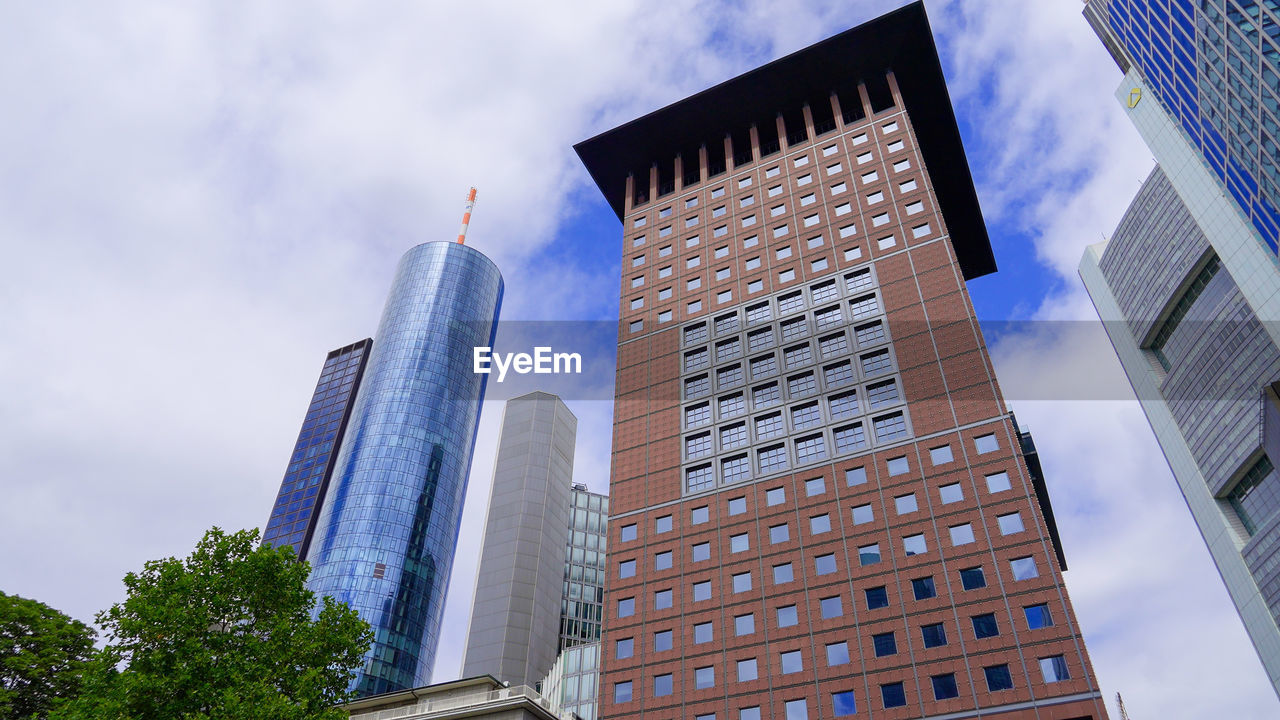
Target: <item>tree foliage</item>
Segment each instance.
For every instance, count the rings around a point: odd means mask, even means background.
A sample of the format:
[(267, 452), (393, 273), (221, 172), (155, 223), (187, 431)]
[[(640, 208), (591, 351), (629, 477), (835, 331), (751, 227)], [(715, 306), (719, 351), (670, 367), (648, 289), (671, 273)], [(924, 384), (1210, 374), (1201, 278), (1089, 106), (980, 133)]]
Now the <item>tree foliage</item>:
[(94, 633), (88, 626), (40, 602), (0, 592), (0, 720), (26, 720), (45, 717), (55, 698), (74, 695), (79, 689), (82, 672), (92, 650)]
[(315, 595), (304, 587), (310, 565), (297, 561), (291, 548), (258, 547), (256, 530), (227, 534), (213, 527), (186, 560), (171, 558), (148, 562), (142, 572), (126, 575), (127, 599), (96, 616), (109, 642), (97, 655), (80, 697), (60, 707), (54, 717), (69, 720), (326, 720), (346, 717), (332, 706), (349, 698), (348, 685), (371, 641), (371, 630), (355, 611), (326, 597), (315, 615)]

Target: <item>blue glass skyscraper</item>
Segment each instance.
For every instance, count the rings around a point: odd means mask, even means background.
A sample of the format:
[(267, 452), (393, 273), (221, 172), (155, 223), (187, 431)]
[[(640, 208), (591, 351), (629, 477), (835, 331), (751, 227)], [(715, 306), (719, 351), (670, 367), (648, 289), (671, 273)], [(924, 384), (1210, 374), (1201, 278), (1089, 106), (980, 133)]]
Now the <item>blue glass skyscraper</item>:
[(308, 588), (351, 605), (374, 628), (375, 640), (352, 686), (360, 696), (426, 685), (430, 679), (487, 375), (473, 373), (473, 347), (492, 346), (504, 285), (497, 267), (480, 252), (458, 243), (435, 242), (415, 246), (400, 260), (318, 521), (308, 558), (313, 566)]
[(275, 546), (291, 545), (300, 559), (306, 559), (315, 524), (327, 490), (335, 460), (344, 435), (353, 402), (360, 384), (372, 344), (369, 338), (328, 352), (269, 519), (263, 533), (263, 544)]
[(1090, 0), (1085, 14), (1125, 72), (1135, 68), (1168, 114), (1177, 124), (1224, 189), (1229, 193), (1273, 256), (1280, 250), (1280, 0)]

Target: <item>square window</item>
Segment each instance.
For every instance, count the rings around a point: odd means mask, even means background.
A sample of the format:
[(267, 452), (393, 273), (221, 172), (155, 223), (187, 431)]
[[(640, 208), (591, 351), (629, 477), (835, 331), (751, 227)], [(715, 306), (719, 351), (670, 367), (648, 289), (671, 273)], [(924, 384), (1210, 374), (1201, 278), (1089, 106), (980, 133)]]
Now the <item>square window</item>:
[(752, 280), (747, 283), (747, 288), (748, 292), (752, 294), (760, 292), (763, 290), (763, 284), (762, 280)]
[(619, 578), (627, 578), (634, 577), (636, 572), (636, 561), (633, 559), (619, 562)]
[(695, 644), (707, 643), (713, 641), (713, 625), (710, 621), (703, 623), (694, 624), (694, 640)]
[(941, 700), (955, 698), (959, 696), (956, 680), (954, 673), (946, 673), (948, 674), (936, 675), (931, 677), (934, 695), (936, 700)]
[(780, 657), (782, 674), (789, 674), (803, 672), (803, 662), (801, 652), (797, 651), (786, 652), (780, 653)]
[(881, 700), (884, 704), (884, 708), (897, 707), (904, 707), (906, 704), (906, 689), (902, 687), (902, 683), (889, 683), (881, 685)]
[(996, 617), (992, 612), (971, 617), (975, 638), (981, 639), (998, 636), (999, 632)]
[(783, 524), (771, 526), (769, 530), (771, 544), (775, 544), (788, 541), (789, 539), (789, 526), (785, 523)]
[(924, 211), (924, 207), (922, 201), (916, 201), (905, 205), (906, 215), (913, 215)]
[(815, 574), (820, 575), (832, 574), (836, 572), (836, 559), (834, 553), (830, 553), (815, 557)]
[(752, 183), (753, 178), (749, 175), (743, 177), (738, 180), (738, 184), (739, 188), (744, 188), (750, 186)]
[(724, 280), (730, 277), (730, 268), (720, 268), (715, 271), (715, 276), (717, 281)]
[(672, 515), (665, 515), (655, 518), (655, 533), (660, 534), (672, 531)]
[(819, 477), (817, 478), (810, 479), (805, 482), (806, 496), (811, 497), (825, 493), (825, 483), (824, 478)]
[(1011, 572), (1015, 581), (1029, 580), (1038, 577), (1038, 571), (1034, 557), (1028, 557), (1030, 556), (1011, 560), (1010, 565)]
[(692, 585), (693, 601), (703, 601), (711, 599), (711, 585), (710, 581), (702, 581), (696, 582)]
[(731, 498), (728, 502), (728, 514), (731, 516), (737, 515), (745, 513), (747, 509), (745, 497), (738, 497), (736, 498)]
[(868, 184), (877, 180), (878, 180), (878, 173), (875, 171), (871, 171), (861, 175), (862, 181), (864, 184)]
[(624, 542), (633, 541), (637, 538), (637, 527), (635, 523), (631, 524), (625, 525), (620, 528), (620, 541)]
[(655, 591), (654, 596), (654, 609), (659, 610), (670, 609), (673, 605), (673, 591), (669, 589), (663, 590)]
[(885, 586), (877, 586), (879, 587), (867, 588), (864, 592), (868, 610), (883, 608), (889, 605), (887, 590)]
[(784, 488), (780, 487), (769, 489), (766, 493), (766, 506), (775, 506), (784, 503), (786, 498)]
[(697, 196), (694, 196), (686, 199), (685, 204), (686, 210), (697, 206), (699, 200)]
[(669, 277), (672, 273), (672, 267), (667, 265), (666, 267), (660, 268), (658, 272), (658, 278), (664, 278)]
[(930, 648), (943, 646), (947, 644), (946, 635), (943, 623), (938, 623), (921, 626), (923, 643), (925, 648)]
[(897, 514), (901, 515), (910, 513), (918, 510), (918, 505), (916, 497), (913, 492), (905, 495), (899, 496), (895, 498), (895, 505)]
[(864, 566), (881, 563), (881, 555), (878, 543), (869, 545), (861, 546), (858, 549), (860, 565)]
[[(875, 192), (868, 194), (866, 198), (868, 204), (875, 204), (884, 200), (884, 195), (882, 191), (875, 191)], [(864, 180), (865, 182), (865, 175)]]
[(840, 692), (832, 693), (833, 716), (837, 717), (842, 717), (851, 716), (856, 714), (856, 704), (853, 690)]
[(741, 534), (737, 534), (730, 537), (731, 551), (733, 553), (737, 553), (747, 551), (749, 548), (749, 538), (748, 534), (745, 533)]
[(1053, 656), (1039, 659), (1039, 663), (1044, 681), (1046, 683), (1054, 683), (1070, 679), (1069, 671), (1064, 656), (1060, 655)]
[(812, 204), (816, 201), (816, 196), (814, 193), (810, 193), (805, 195), (800, 198), (800, 203), (802, 207)]
[(741, 615), (735, 616), (735, 636), (741, 636), (754, 633), (754, 615), (749, 613)]
[(736, 667), (737, 671), (737, 680), (740, 682), (750, 681), (758, 679), (758, 672), (757, 661), (754, 657), (749, 659), (741, 660), (737, 661)]
[(784, 702), (784, 720), (808, 720), (807, 703), (804, 699), (799, 699)]
[(936, 588), (933, 577), (929, 577), (917, 578), (912, 580), (913, 593), (916, 600), (923, 600), (936, 597)]
[(909, 472), (909, 462), (905, 456), (890, 459), (887, 463), (887, 468), (889, 476), (897, 476), (905, 474)]
[(826, 157), (836, 153), (838, 150), (838, 146), (833, 144), (825, 147), (822, 150), (823, 156)]
[(663, 630), (654, 633), (654, 647), (656, 652), (670, 651), (673, 646), (673, 634), (671, 630)]
[(629, 681), (615, 683), (614, 690), (614, 704), (620, 704), (632, 701), (632, 682)]
[(837, 217), (849, 214), (852, 210), (851, 203), (845, 202), (835, 206), (834, 210)]
[(874, 513), (872, 505), (865, 504), (852, 508), (852, 518), (854, 525), (866, 524), (874, 521)]
[(908, 556), (912, 556), (927, 553), (927, 544), (923, 534), (914, 534), (903, 538), (904, 553)]
[(846, 484), (850, 487), (867, 483), (867, 476), (865, 467), (857, 467), (846, 470)]
[(841, 616), (843, 614), (841, 597), (837, 596), (820, 599), (820, 605), (821, 615), (823, 619), (828, 619)]
[(717, 303), (721, 304), (729, 302), (732, 300), (732, 290), (726, 290), (717, 293)]
[(874, 652), (876, 657), (883, 657), (897, 654), (895, 633), (891, 632), (876, 634), (872, 636)]
[(946, 445), (929, 449), (931, 461), (931, 463), (936, 466), (954, 461), (953, 454), (950, 445)]
[(971, 523), (967, 523), (949, 527), (952, 546), (958, 546), (964, 545), (975, 542), (975, 538)]
[(831, 531), (830, 514), (824, 514), (822, 515), (814, 516), (810, 518), (810, 530), (811, 534), (819, 534)]
[(996, 691), (1009, 689), (1013, 688), (1013, 684), (1011, 674), (1007, 664), (1002, 664), (993, 666), (984, 667), (984, 673), (987, 686), (989, 691)]
[(980, 589), (986, 587), (985, 575), (982, 567), (973, 567), (975, 568), (961, 569), (960, 574), (963, 590), (969, 590)]
[(775, 584), (781, 584), (794, 581), (793, 565), (790, 562), (773, 566), (773, 579)]
[(687, 290), (695, 290), (701, 287), (701, 277), (694, 277), (686, 281)]
[(964, 496), (962, 487), (958, 482), (939, 487), (941, 501), (944, 505), (962, 501)]
[(643, 328), (643, 320), (637, 320), (633, 321), (629, 324), (629, 331), (633, 333), (640, 332)]
[(634, 597), (620, 599), (618, 602), (618, 617), (629, 617), (635, 614), (635, 601)]
[(673, 678), (672, 674), (655, 675), (654, 682), (654, 697), (662, 697), (671, 695), (673, 691)]
[(977, 454), (983, 454), (996, 451), (999, 446), (994, 434), (989, 434), (980, 436), (974, 438), (974, 443)]
[(803, 186), (811, 183), (813, 179), (812, 174), (807, 173), (800, 176), (796, 179), (797, 186)]
[(998, 525), (1002, 535), (1008, 535), (1021, 532), (1025, 529), (1019, 512), (1015, 512), (1010, 514), (1001, 515), (997, 517)]
[(776, 614), (778, 627), (788, 627), (798, 625), (798, 619), (797, 610), (795, 605), (789, 605), (777, 608)]
[(700, 266), (700, 256), (694, 256), (686, 259), (686, 268), (691, 269)]
[(769, 197), (774, 197), (781, 194), (783, 190), (782, 185), (775, 185), (768, 188), (767, 193)]
[(655, 554), (655, 570), (664, 570), (672, 568), (672, 559), (673, 555), (671, 551), (666, 551)]
[(698, 562), (710, 560), (710, 543), (708, 542), (694, 544), (691, 549), (691, 558), (693, 562)]
[(837, 666), (850, 663), (850, 658), (848, 644), (847, 642), (842, 641), (840, 642), (826, 644), (827, 666)]
[(699, 244), (700, 240), (699, 236), (695, 234), (686, 238), (686, 248), (691, 248), (695, 247)]
[(749, 591), (752, 587), (752, 578), (750, 572), (733, 574), (732, 578), (733, 592), (738, 593)]
[(757, 705), (752, 707), (742, 708), (739, 712), (738, 720), (761, 720), (760, 708)]
[(1045, 628), (1053, 626), (1053, 621), (1047, 604), (1039, 604), (1025, 607), (1024, 612), (1029, 630)]
[(702, 506), (691, 509), (691, 524), (694, 525), (703, 524), (709, 522), (709, 506)]
[(714, 257), (717, 259), (721, 259), (727, 257), (729, 254), (729, 250), (728, 246), (721, 246), (714, 249)]
[[(839, 228), (839, 237), (842, 239), (856, 235), (856, 227), (853, 223)], [(845, 261), (851, 261), (861, 257), (861, 252), (859, 248), (854, 248), (846, 251)], [(855, 253), (851, 256), (848, 254), (851, 252)]]
[(989, 493), (995, 493), (1011, 489), (1010, 481), (1007, 473), (1002, 471), (986, 476), (985, 477)]
[(931, 234), (932, 230), (930, 223), (925, 223), (918, 225), (912, 227), (912, 236), (917, 239)]
[(632, 657), (634, 652), (634, 638), (624, 638), (616, 641), (616, 646), (615, 659), (624, 659)]
[(886, 213), (881, 213), (876, 215), (872, 216), (872, 223), (873, 227), (880, 227), (886, 225), (890, 222), (890, 216)]

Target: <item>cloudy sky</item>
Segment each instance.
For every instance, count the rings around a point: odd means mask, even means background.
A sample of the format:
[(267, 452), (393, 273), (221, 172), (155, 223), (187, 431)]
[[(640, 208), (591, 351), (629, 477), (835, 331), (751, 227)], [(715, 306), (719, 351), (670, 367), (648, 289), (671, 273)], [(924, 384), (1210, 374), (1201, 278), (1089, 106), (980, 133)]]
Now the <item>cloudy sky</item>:
[[(397, 257), (415, 243), (453, 237), (467, 185), (481, 188), (470, 241), (500, 264), (507, 282), (504, 319), (616, 319), (620, 229), (572, 152), (571, 144), (902, 4), (901, 0), (792, 3), (615, 0), (605, 3), (221, 2), (201, 3), (0, 3), (0, 246), (6, 271), (0, 297), (0, 590), (43, 600), (83, 620), (123, 597), (121, 577), (150, 558), (186, 554), (207, 527), (252, 528), (264, 523), (325, 352), (373, 333)], [(1120, 74), (1069, 0), (954, 0), (928, 3), (1001, 271), (970, 286), (984, 326), (1019, 323), (993, 336), (992, 352), (1012, 406), (1036, 435), (1071, 566), (1066, 578), (1105, 694), (1122, 692), (1134, 718), (1275, 717), (1278, 704), (1139, 409), (1100, 330), (1074, 270), (1084, 248), (1110, 233), (1153, 161), (1111, 96)], [(436, 680), (458, 673), (501, 404), (485, 407)], [(578, 479), (601, 491), (607, 487), (610, 403), (587, 392), (570, 402), (579, 419)]]

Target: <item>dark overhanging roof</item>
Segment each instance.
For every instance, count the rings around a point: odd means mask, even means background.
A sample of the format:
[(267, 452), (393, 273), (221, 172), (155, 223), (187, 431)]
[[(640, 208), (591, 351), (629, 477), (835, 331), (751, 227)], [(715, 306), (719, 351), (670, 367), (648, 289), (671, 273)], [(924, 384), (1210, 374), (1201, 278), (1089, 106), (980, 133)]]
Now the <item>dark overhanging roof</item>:
[(627, 174), (673, 159), (679, 149), (717, 140), (756, 121), (799, 108), (803, 103), (837, 92), (842, 97), (856, 97), (856, 84), (893, 72), (917, 138), (964, 276), (970, 279), (996, 271), (995, 261), (923, 2), (918, 1), (574, 145), (575, 150), (620, 220), (623, 214)]

